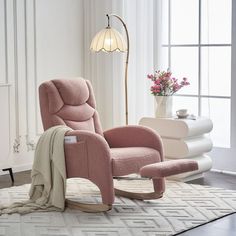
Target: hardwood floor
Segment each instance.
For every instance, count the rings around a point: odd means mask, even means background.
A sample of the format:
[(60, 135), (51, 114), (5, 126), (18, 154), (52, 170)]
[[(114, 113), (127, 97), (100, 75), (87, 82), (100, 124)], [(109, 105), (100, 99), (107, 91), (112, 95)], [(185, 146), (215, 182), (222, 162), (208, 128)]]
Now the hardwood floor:
[[(198, 235), (205, 236), (231, 236), (236, 235), (236, 214), (232, 214), (232, 215), (222, 218), (207, 224), (188, 231), (188, 232), (177, 234), (183, 236), (200, 236)], [(188, 182), (195, 184), (206, 185), (223, 188), (227, 189), (236, 190), (236, 176), (212, 172), (207, 172), (204, 178)], [(25, 171), (14, 174), (15, 180), (14, 186), (18, 186), (24, 184), (30, 183), (31, 180), (30, 175), (30, 171)], [(12, 186), (10, 176), (8, 175), (0, 176), (0, 188), (7, 188)]]
[(4, 175), (0, 176), (0, 189), (2, 188), (6, 188), (10, 187), (14, 185), (15, 186), (17, 186), (29, 183), (31, 182), (30, 171), (26, 171), (22, 172), (14, 173), (14, 177), (15, 181), (14, 184), (12, 184), (11, 179), (9, 174)]
[(205, 174), (204, 178), (195, 180), (188, 182), (189, 183), (195, 184), (206, 185), (214, 187), (224, 188), (225, 189), (236, 190), (236, 175), (234, 176), (235, 175), (220, 174), (222, 173), (212, 172), (210, 171), (206, 173)]
[[(200, 226), (194, 229), (187, 231), (188, 232), (178, 234), (178, 235), (183, 236), (232, 236), (236, 235), (236, 213), (233, 214), (228, 216), (227, 216), (209, 223), (205, 225)], [(188, 183), (196, 184), (213, 186), (214, 187), (218, 187), (226, 189), (236, 190), (236, 176), (232, 175), (228, 175), (219, 173), (211, 172), (207, 172), (204, 178), (202, 179), (191, 181)]]

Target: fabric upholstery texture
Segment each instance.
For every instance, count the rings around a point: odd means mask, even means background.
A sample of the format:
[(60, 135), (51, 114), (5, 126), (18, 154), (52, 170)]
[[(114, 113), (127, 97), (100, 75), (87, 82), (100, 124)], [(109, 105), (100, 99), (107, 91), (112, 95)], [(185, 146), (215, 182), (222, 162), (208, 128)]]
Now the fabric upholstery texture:
[(163, 155), (163, 147), (161, 139), (159, 135), (153, 130), (147, 127), (134, 125), (130, 125), (128, 126), (124, 126), (118, 127), (108, 130), (104, 132), (104, 136), (106, 140), (111, 148), (118, 147), (148, 147), (156, 150), (159, 152), (161, 160), (162, 161), (164, 160)]
[[(40, 107), (43, 124), (45, 130), (53, 126), (60, 125), (66, 125), (73, 129), (65, 135), (76, 136), (77, 143), (64, 143), (67, 178), (79, 177), (88, 179), (98, 186), (101, 192), (103, 204), (113, 204), (114, 200), (114, 193), (113, 176), (120, 176), (139, 172), (140, 168), (146, 165), (163, 161), (163, 146), (159, 135), (152, 129), (140, 126), (128, 126), (120, 127), (108, 130), (103, 133), (96, 107), (95, 97), (90, 82), (81, 78), (76, 78), (72, 79), (62, 79), (47, 81), (40, 85), (39, 89), (40, 103)], [(156, 191), (163, 192), (165, 187), (164, 180), (153, 180), (154, 190)]]
[(160, 155), (158, 151), (154, 149), (145, 147), (126, 147), (122, 148), (111, 148), (112, 166), (112, 171), (114, 176), (119, 176), (126, 175), (134, 173), (139, 173), (141, 167), (153, 163), (160, 162)]
[[(65, 149), (67, 176), (68, 178), (77, 177), (82, 177), (88, 179), (98, 186), (101, 192), (103, 203), (110, 204), (114, 203), (114, 190), (112, 172), (112, 162), (110, 154), (110, 149), (105, 139), (100, 135), (92, 132), (79, 130), (75, 130), (67, 133), (67, 135), (72, 136), (77, 136), (78, 143), (74, 144), (65, 144)], [(84, 142), (83, 146), (80, 144)], [(84, 163), (81, 166), (80, 163)]]
[(73, 129), (80, 130), (86, 130), (98, 133), (103, 136), (102, 130), (98, 115), (95, 109), (96, 104), (92, 88), (90, 82), (81, 78), (77, 78), (73, 79), (61, 79), (45, 82), (39, 87), (40, 103), (40, 107), (42, 116), (43, 124), (45, 130), (52, 126), (59, 125), (66, 125)]
[(156, 164), (152, 164), (145, 166), (140, 169), (140, 172), (141, 176), (145, 177), (154, 178), (158, 178), (165, 177), (182, 173), (184, 172), (193, 171), (198, 169), (198, 165), (196, 161), (192, 160), (186, 160), (182, 159), (184, 160), (175, 160), (167, 161)]

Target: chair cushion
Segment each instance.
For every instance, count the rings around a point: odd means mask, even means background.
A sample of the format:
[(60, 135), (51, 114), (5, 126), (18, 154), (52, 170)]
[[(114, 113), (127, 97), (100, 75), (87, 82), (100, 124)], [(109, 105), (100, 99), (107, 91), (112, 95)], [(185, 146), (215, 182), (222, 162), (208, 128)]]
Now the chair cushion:
[(85, 80), (82, 78), (74, 78), (70, 79), (56, 79), (51, 81), (47, 81), (41, 84), (39, 88), (40, 102), (40, 107), (44, 129), (45, 130), (53, 126), (58, 125), (66, 125), (75, 130), (86, 130), (97, 133), (103, 136), (103, 134), (98, 114), (96, 110), (96, 104), (94, 95), (92, 87), (89, 81)]
[(87, 85), (86, 80), (85, 80), (81, 78), (74, 78), (72, 79), (58, 79), (52, 80), (53, 83), (57, 89), (64, 104), (69, 105), (76, 106), (85, 104), (89, 98), (90, 94), (89, 95), (89, 90)]
[(121, 176), (130, 174), (135, 173), (139, 173), (141, 167), (145, 166), (146, 165), (158, 162), (160, 162), (160, 155), (158, 151), (154, 149), (145, 147), (126, 147), (124, 148), (111, 148), (110, 151), (111, 149), (112, 164), (113, 176)]

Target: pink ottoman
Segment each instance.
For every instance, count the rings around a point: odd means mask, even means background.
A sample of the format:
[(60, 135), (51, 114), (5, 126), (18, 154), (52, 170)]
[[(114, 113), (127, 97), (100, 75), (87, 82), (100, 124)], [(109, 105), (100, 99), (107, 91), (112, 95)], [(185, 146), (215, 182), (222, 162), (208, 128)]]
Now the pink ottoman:
[(198, 164), (196, 161), (192, 160), (170, 160), (172, 161), (168, 161), (147, 165), (145, 166), (140, 169), (140, 174), (142, 177), (146, 177), (154, 179), (159, 178), (165, 177), (182, 173), (197, 170), (198, 168)]
[(140, 169), (140, 175), (143, 177), (151, 178), (154, 183), (155, 191), (159, 193), (161, 197), (165, 190), (165, 177), (182, 173), (191, 171), (198, 170), (198, 164), (196, 161), (192, 160), (170, 160), (172, 161), (168, 161), (156, 163), (148, 165), (145, 166)]

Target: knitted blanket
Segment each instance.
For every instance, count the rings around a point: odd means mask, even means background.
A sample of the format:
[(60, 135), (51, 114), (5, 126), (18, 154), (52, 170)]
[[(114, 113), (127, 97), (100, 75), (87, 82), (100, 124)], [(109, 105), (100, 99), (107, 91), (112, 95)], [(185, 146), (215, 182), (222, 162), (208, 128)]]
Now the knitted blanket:
[(26, 201), (22, 202), (16, 202), (9, 206), (0, 206), (0, 214), (10, 214), (15, 213), (24, 214), (37, 211), (64, 211), (65, 205), (66, 181), (66, 172), (64, 152), (64, 139), (65, 133), (71, 130), (68, 126), (54, 126), (43, 133), (38, 142), (35, 152), (34, 161), (31, 174), (32, 181), (31, 186), (29, 193), (30, 198)]

